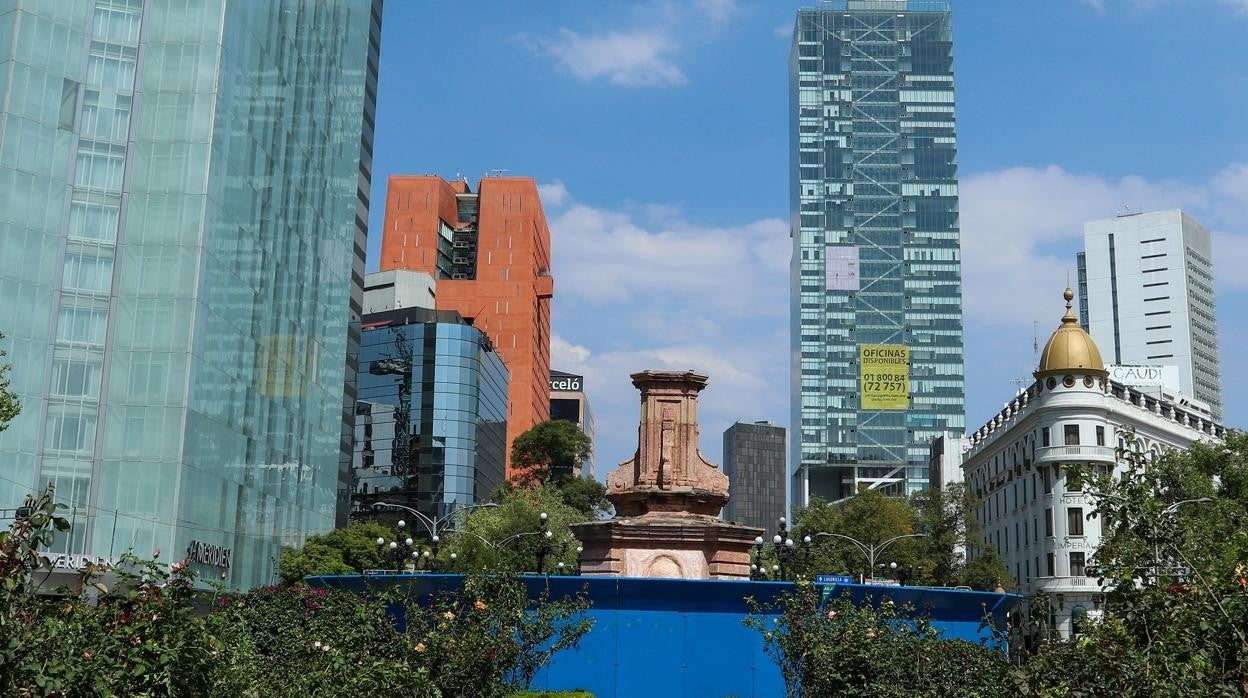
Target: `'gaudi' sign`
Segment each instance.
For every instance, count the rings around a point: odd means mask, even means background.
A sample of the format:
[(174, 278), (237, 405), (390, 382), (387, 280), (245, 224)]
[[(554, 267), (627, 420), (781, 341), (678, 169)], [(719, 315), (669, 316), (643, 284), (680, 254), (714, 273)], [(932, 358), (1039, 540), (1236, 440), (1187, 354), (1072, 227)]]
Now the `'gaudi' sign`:
[(232, 549), (221, 546), (209, 544), (198, 541), (193, 541), (188, 545), (186, 559), (191, 562), (222, 568), (229, 568), (231, 563)]

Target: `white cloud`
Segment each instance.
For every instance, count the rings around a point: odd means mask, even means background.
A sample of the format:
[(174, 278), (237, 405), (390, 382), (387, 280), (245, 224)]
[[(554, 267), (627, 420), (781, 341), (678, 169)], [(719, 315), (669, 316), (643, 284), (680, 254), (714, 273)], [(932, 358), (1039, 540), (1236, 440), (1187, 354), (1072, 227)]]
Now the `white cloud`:
[[(1000, 399), (1010, 394), (1007, 384), (1018, 377), (1027, 380), (1035, 365), (1031, 347), (1034, 319), (1040, 345), (1057, 325), (1062, 310), (1060, 292), (1069, 277), (1072, 287), (1076, 281), (1075, 253), (1082, 249), (1082, 223), (1112, 216), (1128, 207), (1134, 212), (1180, 207), (1209, 229), (1213, 235), (1214, 263), (1222, 356), (1232, 356), (1237, 338), (1243, 334), (1245, 310), (1248, 305), (1248, 263), (1248, 223), (1242, 215), (1248, 196), (1248, 164), (1236, 162), (1202, 181), (1150, 180), (1138, 177), (1115, 179), (1069, 172), (1055, 165), (1043, 168), (1022, 167), (964, 176), (961, 190), (963, 271), (966, 338), (968, 424), (972, 429), (1000, 408)], [(1234, 362), (1224, 361), (1222, 378), (1228, 421), (1242, 425), (1243, 405), (1234, 397), (1244, 393), (1244, 377)]]
[(695, 12), (689, 14), (705, 18), (714, 24), (721, 25), (728, 23), (742, 12), (742, 8), (736, 0), (696, 0), (694, 7)]
[(556, 179), (552, 182), (543, 184), (539, 184), (538, 189), (540, 199), (544, 208), (548, 209), (553, 208), (559, 208), (565, 205), (569, 199), (569, 195), (566, 187), (562, 181)]
[(723, 28), (746, 12), (738, 0), (653, 0), (631, 7), (632, 22), (624, 19), (619, 30), (593, 33), (562, 27), (552, 36), (520, 35), (518, 39), (533, 50), (554, 59), (557, 68), (583, 81), (604, 79), (613, 84), (628, 87), (668, 87), (688, 84), (688, 78), (675, 59), (689, 45), (713, 39), (722, 33)]
[[(574, 203), (551, 221), (555, 253), (554, 266), (561, 292), (570, 293), (593, 304), (635, 302), (644, 297), (663, 305), (685, 301), (696, 301), (694, 307), (734, 316), (762, 311), (773, 314), (786, 312), (788, 284), (775, 282), (787, 274), (790, 251), (787, 224), (777, 218), (765, 219), (731, 227), (700, 227), (669, 217), (653, 228), (645, 227), (628, 214)], [(573, 264), (562, 265), (562, 260), (574, 260)]]
[[(1055, 296), (1069, 279), (1074, 285), (1075, 265), (1074, 253), (1082, 248), (1082, 223), (1109, 217), (1128, 210), (1154, 210), (1182, 207), (1212, 230), (1237, 222), (1233, 198), (1248, 194), (1248, 166), (1236, 164), (1225, 169), (1209, 181), (1193, 183), (1176, 180), (1147, 180), (1133, 175), (1116, 180), (1090, 175), (1071, 173), (1053, 164), (1045, 168), (1023, 167), (971, 175), (961, 180), (961, 217), (965, 311), (967, 316), (999, 326), (1028, 326), (1036, 319), (1044, 326), (1054, 315)], [(1229, 268), (1223, 255), (1243, 248), (1246, 230), (1236, 233), (1224, 230), (1215, 233), (1216, 273), (1221, 287), (1242, 287), (1238, 276), (1218, 271)]]
[[(1109, 9), (1121, 7), (1131, 12), (1142, 12), (1151, 10), (1162, 6), (1188, 3), (1198, 5), (1208, 5), (1208, 0), (1080, 0), (1100, 14), (1105, 14)], [(1217, 0), (1217, 3), (1228, 7), (1238, 14), (1248, 14), (1248, 0)]]
[(631, 87), (670, 86), (686, 84), (687, 76), (672, 62), (671, 57), (679, 48), (678, 43), (664, 31), (657, 29), (642, 29), (593, 35), (582, 34), (563, 27), (554, 38), (530, 38), (528, 43), (554, 59), (559, 68), (582, 80), (606, 79), (613, 84)]
[[(1214, 229), (1213, 233), (1214, 265), (1215, 279), (1219, 290), (1248, 290), (1248, 273), (1243, 272), (1248, 268), (1248, 234), (1234, 234)], [(1230, 308), (1220, 301), (1221, 311), (1225, 314)], [(1222, 325), (1236, 318), (1223, 316)], [(1223, 344), (1223, 352), (1230, 348)]]
[[(1227, 167), (1214, 176), (1212, 182), (1214, 190), (1219, 194), (1248, 204), (1248, 163), (1238, 163)], [(1248, 0), (1245, 0), (1245, 7), (1248, 7)]]
[(773, 27), (772, 34), (777, 37), (784, 39), (792, 39), (794, 28), (794, 23), (789, 22)]
[(586, 389), (602, 430), (598, 435), (599, 477), (611, 470), (613, 463), (630, 455), (636, 444), (637, 393), (628, 376), (643, 369), (696, 370), (709, 374), (711, 382), (701, 401), (702, 446), (713, 458), (719, 451), (719, 433), (737, 418), (787, 420), (787, 275), (790, 250), (786, 224), (773, 218), (726, 227), (699, 226), (684, 219), (678, 208), (665, 205), (635, 205), (639, 218), (620, 211), (596, 208), (571, 200), (567, 209), (551, 218), (556, 286), (551, 354), (552, 367), (586, 376)]

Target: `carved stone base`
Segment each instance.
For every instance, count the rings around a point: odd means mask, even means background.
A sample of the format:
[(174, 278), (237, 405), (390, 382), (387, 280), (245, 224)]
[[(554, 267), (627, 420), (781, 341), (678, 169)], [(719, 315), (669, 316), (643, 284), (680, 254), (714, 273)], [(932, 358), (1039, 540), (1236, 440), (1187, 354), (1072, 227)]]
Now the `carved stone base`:
[(654, 513), (643, 516), (574, 524), (571, 529), (584, 548), (581, 559), (581, 574), (586, 575), (601, 575), (698, 579), (743, 579), (749, 577), (750, 551), (756, 537), (763, 533), (760, 529), (725, 522), (715, 517), (690, 515)]

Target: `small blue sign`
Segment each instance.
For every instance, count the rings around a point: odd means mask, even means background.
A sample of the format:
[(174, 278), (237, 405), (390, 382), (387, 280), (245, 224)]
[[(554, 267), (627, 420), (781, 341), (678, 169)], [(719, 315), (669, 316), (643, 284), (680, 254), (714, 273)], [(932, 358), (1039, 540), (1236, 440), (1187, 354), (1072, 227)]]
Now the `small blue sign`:
[(817, 575), (816, 580), (816, 584), (850, 584), (854, 583), (854, 577), (847, 575)]

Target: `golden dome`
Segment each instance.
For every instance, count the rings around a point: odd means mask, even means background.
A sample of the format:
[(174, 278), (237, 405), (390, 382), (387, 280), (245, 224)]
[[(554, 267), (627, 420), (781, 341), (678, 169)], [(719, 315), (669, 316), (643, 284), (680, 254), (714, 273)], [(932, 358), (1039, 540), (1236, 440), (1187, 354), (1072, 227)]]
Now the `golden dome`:
[(1041, 353), (1039, 366), (1034, 375), (1039, 378), (1057, 374), (1073, 373), (1094, 374), (1104, 377), (1108, 375), (1100, 351), (1091, 337), (1080, 325), (1072, 310), (1073, 291), (1068, 287), (1063, 294), (1066, 301), (1066, 312), (1060, 325), (1049, 339)]

